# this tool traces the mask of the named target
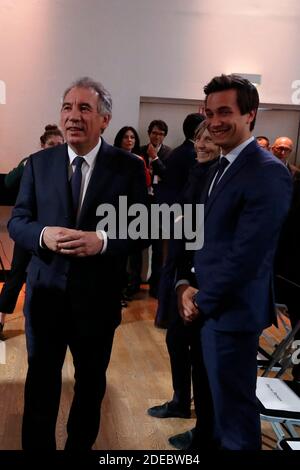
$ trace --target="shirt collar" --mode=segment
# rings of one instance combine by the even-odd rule
[[[86,162],[89,166],[90,167],[92,166],[95,160],[101,146],[101,143],[102,141],[100,136],[98,143],[97,144],[88,154],[84,155],[83,156]],[[70,164],[72,164],[77,155],[72,148],[68,145],[68,152],[69,160]]]
[[[230,164],[234,162],[235,160],[248,144],[254,140],[254,136],[252,136],[238,146],[231,150],[228,154],[224,155],[221,154],[221,159],[223,155],[225,157],[226,157]]]

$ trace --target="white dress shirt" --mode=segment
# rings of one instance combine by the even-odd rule
[[[77,219],[78,219],[82,206],[90,179],[96,162],[96,157],[100,149],[101,145],[101,136],[97,144],[87,155],[79,155],[84,158],[81,169],[82,173],[82,178],[78,209],[77,215]],[[69,182],[75,170],[75,166],[73,163],[76,157],[78,156],[68,144],[68,151],[69,161],[68,174]],[[107,235],[105,231],[101,230],[100,232],[102,236],[103,240],[103,245],[101,253],[104,253],[107,247],[108,240]],[[40,235],[40,246],[44,247],[42,240],[43,240],[43,233],[47,227],[44,227]]]
[[[220,181],[228,169],[237,158],[242,151],[248,144],[254,140],[254,136],[252,136],[235,148],[231,150],[228,154],[224,155],[229,162],[229,163],[224,170],[217,184],[219,184]],[[217,175],[217,172],[212,181],[209,189],[208,196],[209,196],[214,183],[214,181]],[[222,158],[222,152],[220,158]]]
[[[242,151],[248,144],[254,140],[254,136],[252,136],[235,148],[231,150],[228,154],[224,155],[229,162],[229,163],[223,172],[217,184],[219,184],[219,182],[228,169],[237,158]],[[188,280],[186,279],[181,279],[179,280],[178,280],[175,286],[175,290],[181,285],[188,285],[190,284]],[[209,196],[213,185],[214,181],[217,175],[218,174],[216,174],[213,179],[210,186],[208,194]],[[193,266],[191,271],[195,273],[195,270]],[[222,159],[222,155],[221,153],[221,157]]]

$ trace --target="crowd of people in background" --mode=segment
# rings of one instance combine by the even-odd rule
[[[140,291],[142,282],[149,282],[149,295],[158,300],[154,326],[167,329],[166,341],[170,359],[173,394],[171,400],[148,409],[148,414],[154,418],[191,417],[192,389],[197,420],[196,426],[184,434],[170,437],[170,444],[179,449],[202,449],[259,450],[261,445],[259,416],[255,403],[256,355],[260,333],[274,321],[270,280],[275,275],[275,300],[287,304],[293,326],[299,320],[297,284],[300,290],[299,262],[300,169],[291,160],[294,144],[291,138],[279,135],[272,144],[267,136],[252,137],[259,102],[256,88],[241,77],[224,75],[214,78],[205,88],[205,115],[197,112],[187,115],[183,122],[184,142],[173,150],[164,143],[169,131],[167,123],[158,118],[150,122],[147,130],[149,141],[141,146],[137,130],[128,123],[117,132],[112,147],[101,137],[111,118],[111,97],[102,86],[88,79],[75,82],[64,93],[60,125],[47,125],[40,141],[43,153],[25,158],[5,178],[6,187],[21,187],[9,226],[10,234],[15,241],[11,269],[0,294],[0,336],[5,341],[5,317],[14,311],[19,293],[28,275],[26,291],[26,330],[29,365],[25,389],[23,449],[55,449],[55,428],[61,388],[61,369],[68,344],[73,355],[76,374],[75,393],[68,422],[67,451],[91,449],[98,432],[101,402],[105,391],[105,372],[108,365],[115,329],[120,321],[120,312]],[[125,192],[133,203],[158,204],[204,204],[207,209],[205,224],[205,247],[191,254],[183,249],[182,240],[151,240],[151,274],[149,279],[142,279],[143,250],[149,250],[150,243],[135,243],[134,249],[127,241],[109,240],[104,232],[97,240],[90,235],[96,220],[97,200],[114,201],[116,196]],[[82,312],[95,310],[100,289],[103,294],[102,307],[113,313],[101,334],[82,325]],[[60,310],[62,334],[41,333],[46,324],[37,318],[38,309],[50,311]],[[44,396],[46,383],[53,399],[50,406]],[[300,382],[300,366],[293,368],[294,379]],[[94,280],[105,275],[100,288]],[[231,393],[234,385],[234,400]]]
[[[191,170],[197,160],[194,148],[194,144],[196,137],[195,132],[200,123],[206,118],[200,113],[193,113],[186,116],[183,125],[185,140],[178,148],[174,149],[162,144],[168,133],[168,124],[159,118],[151,121],[148,127],[149,144],[140,146],[140,140],[137,130],[131,126],[124,126],[117,133],[114,140],[114,146],[121,148],[138,156],[143,160],[147,185],[150,201],[171,204],[180,200],[181,191],[189,185],[188,181],[193,173]],[[172,276],[168,276],[168,254],[167,243],[161,240],[152,242],[152,249],[150,279],[143,282],[149,282],[149,294],[158,300],[158,306],[154,322],[157,327],[168,328],[168,320],[172,317],[173,308],[164,305],[170,303],[170,290],[173,286]],[[28,253],[18,246],[14,246],[10,270],[0,295],[0,338],[5,341],[4,328],[6,314],[14,312],[19,293],[26,279],[26,270],[30,257]],[[143,257],[141,251],[129,256],[125,263],[124,268],[122,306],[126,307],[129,303],[140,290],[142,282]],[[259,135],[255,137],[259,146],[271,152],[286,165],[294,180],[300,179],[300,168],[291,161],[294,144],[291,138],[282,136],[277,137],[271,146],[268,136]],[[56,124],[47,124],[40,140],[40,147],[44,149],[64,143],[63,134]],[[28,157],[24,157],[17,166],[5,176],[5,185],[7,189],[18,190],[22,176]]]

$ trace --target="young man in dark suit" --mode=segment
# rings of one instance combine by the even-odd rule
[[[148,128],[149,143],[141,147],[140,151],[140,155],[145,159],[146,165],[150,170],[152,177],[152,184],[150,190],[150,201],[155,204],[163,202],[160,197],[161,180],[164,176],[165,170],[165,165],[171,151],[170,147],[166,146],[163,142],[168,133],[168,127],[165,121],[156,118],[155,120],[151,121]],[[158,289],[163,261],[165,255],[164,245],[162,240],[152,240],[151,275],[149,281],[150,290],[149,291],[150,295],[157,298],[158,294]]]
[[[261,448],[260,417],[256,402],[256,384],[257,368],[256,359],[259,337],[263,329],[271,325],[274,318],[273,279],[273,260],[279,233],[290,204],[291,192],[291,178],[285,166],[268,152],[258,146],[251,134],[254,127],[259,102],[258,91],[249,81],[234,75],[222,75],[211,80],[203,89],[206,95],[205,108],[209,131],[215,143],[221,147],[222,152],[217,172],[213,172],[207,182],[207,187],[202,196],[205,202],[204,241],[203,248],[195,252],[194,260],[197,288],[182,283],[177,289],[180,313],[186,322],[195,322],[202,351],[198,360],[201,371],[201,387],[200,406],[197,410],[197,422],[191,448],[239,450],[257,450]]]
[[[105,203],[114,207],[117,220],[119,215],[119,195],[127,196],[127,204],[140,203],[147,205],[147,193],[143,163],[139,158],[107,144],[101,135],[110,122],[112,102],[110,95],[101,84],[84,77],[71,85],[64,93],[61,111],[61,124],[67,144],[46,150],[30,156],[26,165],[18,197],[9,225],[10,236],[21,246],[33,254],[28,269],[25,309],[28,356],[28,370],[25,388],[25,402],[22,433],[23,449],[55,450],[56,446],[55,437],[55,428],[61,392],[61,372],[67,348],[71,351],[75,369],[75,381],[74,394],[67,425],[68,436],[65,449],[69,451],[83,451],[91,449],[99,430],[101,404],[105,391],[106,382],[105,375],[110,357],[114,333],[121,319],[121,259],[137,244],[135,240],[114,238],[102,230],[96,230],[99,219],[96,214],[98,206]]]

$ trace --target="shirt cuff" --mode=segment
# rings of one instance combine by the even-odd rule
[[[175,286],[175,290],[181,285],[188,285],[189,287],[190,283],[187,279],[182,279],[178,281],[177,282]]]
[[[97,230],[96,232],[98,236],[98,233],[102,235],[98,238],[101,238],[103,240],[103,244],[102,248],[99,253],[102,254],[104,254],[107,248],[108,241],[108,237],[106,232],[102,230]]]
[[[47,226],[43,228],[40,234],[39,240],[39,244],[40,248],[45,249],[47,248],[44,242],[43,241],[43,235],[45,231],[48,227],[49,226]]]

